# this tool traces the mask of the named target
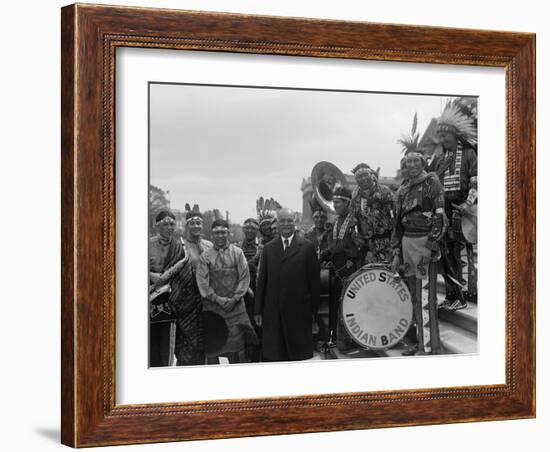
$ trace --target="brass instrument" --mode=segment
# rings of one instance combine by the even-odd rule
[[[336,215],[333,204],[333,191],[337,185],[348,187],[348,184],[345,175],[332,163],[325,161],[320,161],[313,167],[311,175],[311,183],[313,190],[312,198],[310,204],[313,210],[320,207],[332,218]],[[320,295],[319,306],[330,306],[331,271],[329,265],[322,265],[320,271]],[[330,334],[328,331],[325,338],[324,351],[328,352],[328,346],[326,341],[330,339]],[[320,321],[318,317],[313,327],[317,334],[319,329]],[[320,251],[318,248],[318,255]]]
[[[311,175],[311,183],[313,190],[313,199],[329,214],[335,215],[332,199],[333,191],[336,185],[348,186],[345,176],[334,164],[326,161],[319,162],[313,167]]]

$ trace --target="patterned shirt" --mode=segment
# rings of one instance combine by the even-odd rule
[[[354,197],[351,204],[353,212],[357,220],[358,230],[361,237],[365,242],[362,248],[364,252],[367,252],[367,263],[374,262],[389,262],[391,258],[391,236],[394,226],[395,208],[393,192],[387,187],[382,185],[376,184],[374,188],[367,193],[360,191]]]
[[[437,211],[442,212],[445,204],[443,187],[435,173],[423,173],[420,177],[403,185],[398,192],[397,205],[397,214],[396,223],[392,239],[392,246],[398,249],[401,245],[401,239],[403,235],[418,236],[424,236],[438,233],[434,229],[434,224],[433,219]]]
[[[393,193],[388,187],[381,185],[377,185],[374,189],[367,193],[359,191],[352,200],[351,205],[352,212],[356,216],[360,235],[366,239],[385,237],[390,237],[394,223],[395,211]]]
[[[456,151],[444,151],[444,153],[434,158],[431,168],[437,173],[444,188],[446,198],[454,200],[458,202],[465,199],[468,193],[471,188],[477,189],[477,178],[478,174],[477,159],[477,155],[473,148],[458,143]]]
[[[251,241],[247,241],[246,239],[241,243],[240,247],[242,250],[248,263],[249,270],[250,276],[250,287],[254,290],[258,267],[263,246],[259,243],[258,239]]]
[[[330,256],[330,260],[337,270],[342,269],[350,261],[355,264],[359,256],[359,248],[353,236],[355,228],[355,218],[350,215],[351,221],[345,221],[348,219],[348,215],[344,216],[339,216],[333,226],[331,231],[327,235],[327,250]],[[334,237],[336,233],[336,239]],[[354,267],[352,269],[354,272]]]

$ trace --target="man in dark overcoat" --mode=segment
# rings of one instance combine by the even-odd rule
[[[312,319],[316,312],[320,287],[320,268],[315,247],[310,241],[297,235],[295,229],[295,215],[288,209],[281,209],[278,214],[278,223],[280,236],[265,245],[262,252],[256,289],[255,310],[256,323],[262,326],[262,360],[267,361],[290,361],[310,359],[313,355],[312,328]]]

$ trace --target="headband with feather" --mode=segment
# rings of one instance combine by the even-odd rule
[[[418,121],[418,117],[416,111],[413,118],[413,122],[410,134],[403,134],[399,140],[396,142],[402,146],[402,153],[407,154],[413,152],[419,152],[419,140],[420,136],[417,130]]]

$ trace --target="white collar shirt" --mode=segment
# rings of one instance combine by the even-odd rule
[[[292,243],[293,238],[294,240],[295,233],[293,233],[290,237],[286,238],[281,235],[281,239],[283,246],[283,250],[286,250],[285,245],[285,240],[289,241],[287,247],[290,247]]]

